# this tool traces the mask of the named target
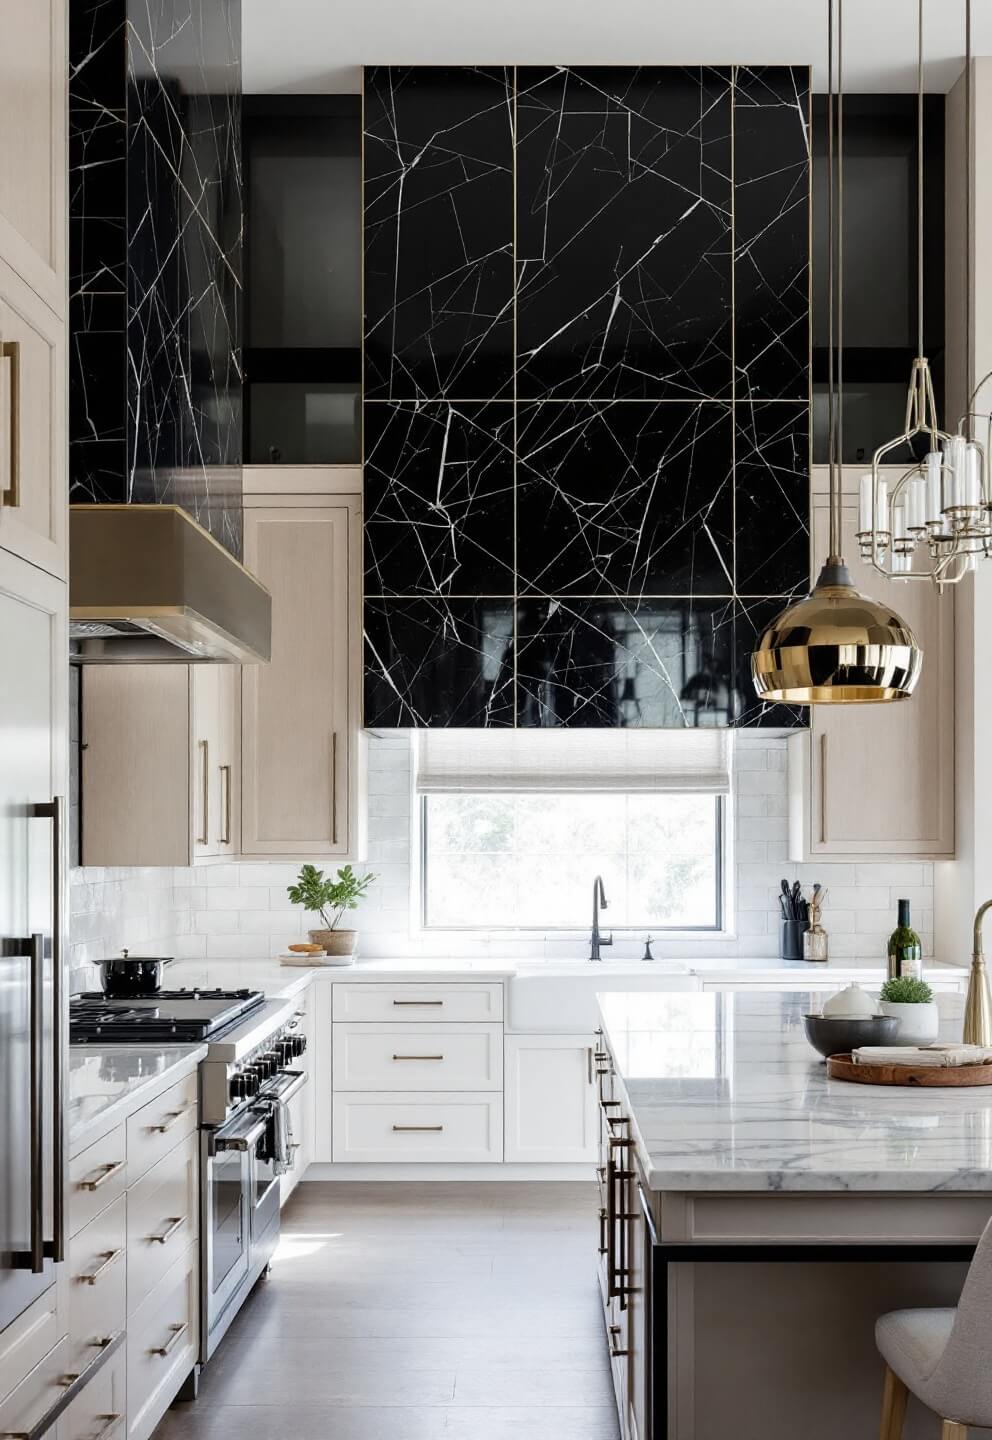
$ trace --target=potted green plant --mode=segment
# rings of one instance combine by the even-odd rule
[[[371,872],[361,876],[357,875],[350,864],[340,867],[335,876],[325,876],[324,872],[311,864],[304,864],[300,870],[296,883],[286,888],[291,903],[302,905],[308,912],[319,915],[324,926],[308,930],[311,942],[322,946],[327,955],[341,958],[338,963],[351,963],[355,950],[356,930],[339,928],[341,920],[347,911],[357,908],[358,902],[378,877]]]
[[[932,1044],[938,1038],[939,1024],[939,1013],[930,985],[917,977],[899,976],[887,980],[880,991],[879,1006],[881,1013],[898,1018],[899,1022],[896,1043],[900,1045],[925,1046]]]

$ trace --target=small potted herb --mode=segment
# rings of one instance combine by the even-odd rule
[[[900,1045],[927,1046],[937,1040],[939,1028],[939,1013],[930,985],[917,977],[901,976],[887,980],[880,991],[879,1006],[882,1013],[897,1018],[899,1022],[896,1043]]]
[[[355,951],[356,930],[339,928],[341,920],[348,910],[353,910],[377,877],[370,872],[363,876],[358,876],[350,865],[341,866],[335,877],[325,876],[323,871],[310,864],[304,864],[300,871],[296,883],[286,888],[291,903],[302,905],[306,911],[318,915],[323,923],[322,927],[309,930],[310,941],[323,947],[325,954],[340,958],[338,963],[350,964]]]

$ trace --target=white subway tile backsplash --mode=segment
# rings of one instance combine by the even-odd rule
[[[794,865],[787,858],[786,738],[756,731],[737,737],[731,813],[735,845],[734,934],[726,939],[658,939],[653,947],[658,958],[746,955],[771,959],[778,952],[779,880],[799,878],[806,887],[818,881],[830,891],[824,915],[832,955],[841,958],[881,957],[895,918],[896,900],[909,897],[926,956],[932,954],[933,898],[931,865],[922,862]],[[184,869],[79,869],[71,874],[71,951],[73,968],[87,986],[95,983],[96,973],[83,967],[126,946],[182,958],[241,959],[276,956],[317,921],[290,903],[286,891],[298,874],[299,863],[251,860]],[[466,935],[416,932],[411,898],[418,880],[412,866],[411,758],[408,734],[371,736],[369,748],[369,859],[359,870],[374,870],[379,878],[363,902],[343,923],[359,930],[359,951],[365,955],[467,956],[498,959],[525,955],[580,959],[588,950],[584,933]],[[641,939],[619,937],[614,955],[640,956]],[[338,867],[333,859],[314,857],[315,865],[331,873]]]

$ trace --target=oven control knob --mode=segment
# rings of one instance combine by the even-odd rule
[[[304,1053],[307,1047],[307,1041],[305,1036],[301,1034],[297,1034],[292,1037],[292,1053],[294,1057],[298,1057]]]
[[[229,1081],[229,1097],[231,1101],[236,1101],[245,1098],[245,1093],[243,1085],[243,1077],[239,1074],[234,1074]]]
[[[281,1041],[279,1047],[281,1058],[281,1062],[284,1066],[290,1062],[298,1052],[296,1051],[294,1039],[290,1037]]]
[[[245,1098],[252,1096],[256,1091],[258,1087],[258,1075],[251,1069],[241,1072],[240,1078],[243,1089],[243,1094]]]

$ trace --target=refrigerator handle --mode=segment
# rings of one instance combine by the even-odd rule
[[[34,932],[30,938],[30,1085],[29,1111],[30,1133],[29,1147],[31,1232],[29,1258],[31,1273],[40,1274],[44,1269],[44,1131],[43,1108],[44,1014],[44,935]]]
[[[63,797],[56,796],[50,801],[33,806],[34,817],[51,819],[52,825],[52,933],[51,948],[52,970],[52,1126],[53,1148],[52,1178],[53,1194],[53,1240],[44,1247],[47,1255],[57,1263],[65,1260],[65,1167],[64,1098],[66,1048],[65,983],[63,946],[65,862],[63,851],[65,835]]]

